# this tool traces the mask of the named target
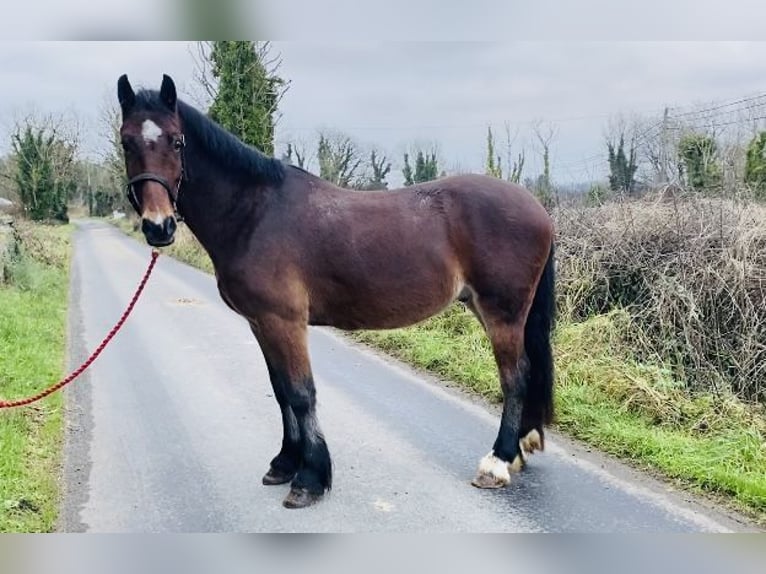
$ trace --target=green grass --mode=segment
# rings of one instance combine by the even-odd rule
[[[758,523],[766,524],[766,421],[762,410],[741,403],[733,397],[689,396],[663,366],[638,364],[620,344],[621,334],[629,325],[628,314],[617,312],[581,323],[560,325],[555,335],[557,428],[602,450],[628,460],[638,467],[654,471],[697,491],[719,495],[753,516]],[[471,314],[456,305],[441,315],[414,327],[389,331],[359,332],[353,338],[382,349],[414,365],[456,382],[496,402],[501,400],[496,368],[491,351],[482,330]]]
[[[20,226],[23,243],[23,257],[11,265],[10,285],[0,285],[0,397],[7,399],[20,398],[37,392],[62,377],[65,357],[70,237],[71,227],[39,227],[25,224]],[[17,409],[0,411],[0,532],[46,532],[54,529],[58,507],[58,481],[61,452],[63,423],[61,394],[55,394],[34,405]]]

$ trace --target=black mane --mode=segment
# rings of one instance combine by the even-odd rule
[[[280,160],[266,155],[257,149],[246,144],[193,107],[178,99],[177,104],[178,113],[182,121],[187,142],[200,146],[206,153],[213,157],[230,172],[238,172],[261,183],[269,185],[280,185],[285,178],[285,166]],[[151,112],[167,113],[167,108],[161,100],[156,90],[142,90],[136,93],[135,104],[136,108]]]

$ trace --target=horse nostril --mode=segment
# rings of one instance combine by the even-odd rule
[[[169,217],[165,219],[163,225],[163,229],[167,236],[170,237],[173,235],[177,227],[176,223],[175,218]]]
[[[147,219],[142,219],[142,223],[141,228],[143,234],[146,235],[150,234],[155,231],[158,226],[153,222]]]

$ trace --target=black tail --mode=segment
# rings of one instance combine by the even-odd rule
[[[553,391],[554,371],[551,343],[551,335],[554,327],[556,310],[555,299],[554,247],[552,243],[547,262],[537,288],[525,327],[525,348],[529,364],[529,371],[522,427],[536,428],[542,433],[542,425],[551,423],[554,418]]]

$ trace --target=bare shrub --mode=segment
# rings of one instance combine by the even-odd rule
[[[720,393],[730,391],[745,399],[762,402],[766,399],[766,207],[753,201],[674,196],[648,196],[640,200],[611,202],[597,207],[564,207],[556,210],[558,231],[559,305],[562,313],[574,322],[621,307],[627,309],[633,320],[625,338],[641,360],[659,360],[672,365],[678,378],[686,383],[689,389]]]

